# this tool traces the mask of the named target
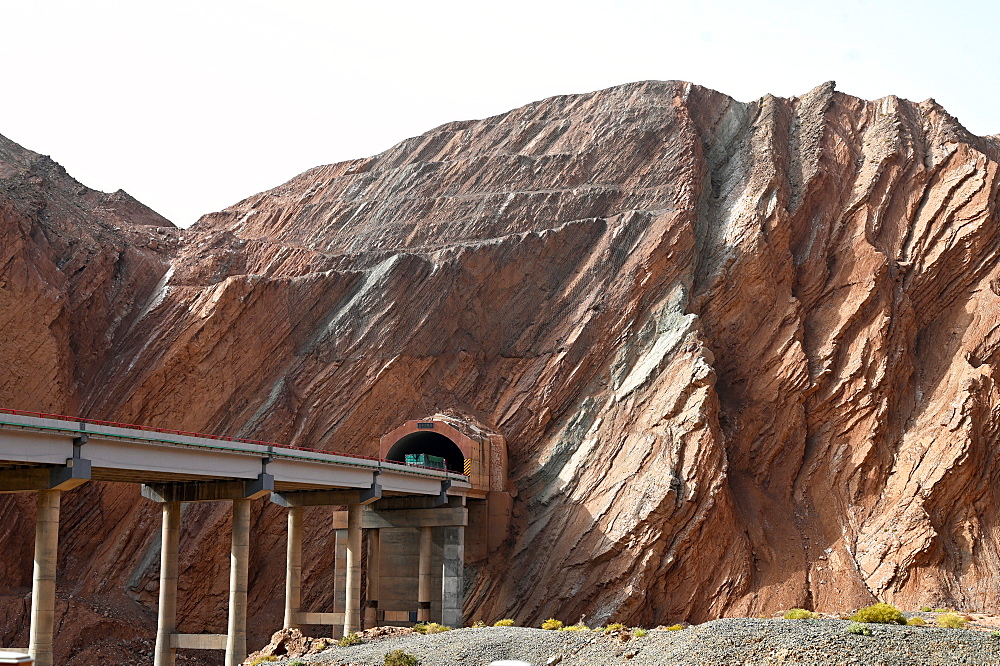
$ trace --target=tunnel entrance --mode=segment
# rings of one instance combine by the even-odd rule
[[[409,434],[401,438],[393,445],[385,456],[387,460],[398,462],[405,462],[405,454],[427,454],[441,457],[445,459],[448,470],[459,473],[463,473],[465,458],[460,448],[446,436],[436,432],[419,431]]]

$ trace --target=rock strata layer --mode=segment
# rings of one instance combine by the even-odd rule
[[[506,437],[516,496],[511,534],[496,558],[471,564],[467,618],[617,622],[649,626],[803,607],[840,610],[884,599],[906,607],[948,605],[982,611],[1000,602],[996,447],[1000,395],[991,373],[1000,349],[999,139],[973,136],[932,100],[917,104],[890,96],[870,103],[821,86],[801,97],[744,102],[683,82],[641,82],[583,95],[554,97],[485,120],[449,123],[370,158],[319,167],[180,230],[123,193],[104,195],[80,186],[51,161],[0,140],[0,405],[270,440],[372,455],[379,437],[409,419],[450,409],[465,412]],[[60,582],[63,662],[68,664],[100,626],[110,642],[149,637],[155,620],[158,513],[132,486],[88,484],[64,497]],[[226,622],[228,507],[205,504],[186,508],[181,539],[180,631],[222,632]],[[260,502],[253,508],[250,645],[263,645],[281,622],[285,520],[279,508]],[[19,613],[30,585],[33,510],[28,496],[0,499],[4,579],[13,582],[1,599],[0,641],[23,645],[28,628]],[[317,508],[307,513],[304,603],[315,610],[332,607],[330,522]]]

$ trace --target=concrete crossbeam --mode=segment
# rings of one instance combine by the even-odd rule
[[[18,469],[0,470],[0,493],[53,490],[69,491],[91,479],[91,466],[89,460],[68,458],[63,465]]]
[[[342,625],[345,620],[345,614],[337,612],[330,613],[326,612],[300,612],[296,614],[296,624],[301,625]]]
[[[404,509],[387,511],[365,510],[362,517],[362,529],[385,529],[390,528],[468,526],[468,510],[462,506],[436,509]],[[347,511],[338,511],[333,514],[333,529],[345,529],[347,525]]]
[[[384,612],[384,621],[394,623],[404,623],[408,624],[413,622],[416,611],[400,610],[388,610]]]
[[[142,497],[158,502],[189,502],[255,499],[271,493],[274,487],[273,475],[260,474],[257,479],[242,481],[216,481],[185,483],[155,484],[142,484]]]
[[[174,633],[170,635],[170,647],[174,649],[220,650],[226,649],[227,639],[227,634],[186,634]]]
[[[359,504],[366,505],[381,499],[382,487],[374,483],[370,488],[339,490],[295,491],[277,492],[271,493],[271,501],[284,507],[325,506],[342,506]]]
[[[437,496],[391,496],[382,498],[371,506],[372,510],[378,511],[391,510],[414,509],[455,508],[460,508],[466,506],[466,498],[461,495],[453,495],[448,497],[447,505],[438,504]]]

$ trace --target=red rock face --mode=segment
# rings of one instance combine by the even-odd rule
[[[653,625],[805,607],[836,611],[883,599],[906,607],[952,605],[975,611],[1000,602],[996,442],[1000,399],[991,373],[1000,341],[997,137],[974,137],[934,102],[861,101],[823,85],[803,97],[743,103],[684,82],[641,82],[590,94],[552,98],[485,120],[447,124],[371,158],[317,168],[178,231],[135,202],[84,190],[49,162],[2,143],[0,342],[2,404],[372,454],[380,437],[405,421],[452,408],[469,413],[507,437],[516,496],[512,531],[498,557],[471,566],[468,619],[536,621],[549,617]],[[60,593],[72,604],[119,609],[118,627],[137,626],[150,638],[155,618],[158,514],[135,487],[89,484],[65,496]],[[225,631],[229,508],[189,505],[183,517],[180,630]],[[253,513],[250,645],[263,645],[281,622],[285,522],[279,508],[259,502]],[[0,502],[0,531],[21,558],[2,563],[15,589],[1,603],[16,609],[30,585],[31,498]],[[304,602],[313,611],[331,607],[329,513],[308,512]],[[91,614],[67,615],[82,638],[61,639],[66,664],[83,648]],[[5,613],[0,640],[26,643],[26,620]]]

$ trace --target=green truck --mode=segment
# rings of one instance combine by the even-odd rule
[[[407,465],[416,465],[444,470],[447,468],[445,459],[443,457],[426,454],[405,454],[404,458]]]

